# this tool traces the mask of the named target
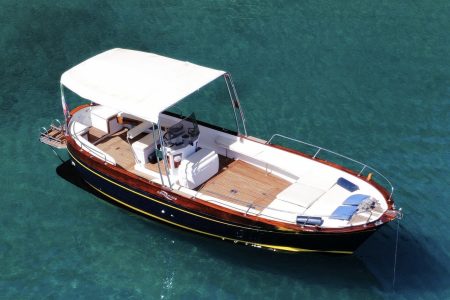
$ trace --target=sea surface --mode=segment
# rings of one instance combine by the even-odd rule
[[[221,0],[125,1],[46,1],[0,0],[0,299],[450,299],[450,1],[225,1]],[[114,47],[148,51],[227,71],[232,74],[246,115],[249,134],[267,139],[274,133],[280,133],[328,148],[369,164],[384,174],[395,186],[394,199],[405,214],[400,222],[396,266],[395,261],[397,222],[393,222],[376,233],[352,256],[313,254],[288,255],[239,246],[196,235],[143,219],[105,202],[72,181],[50,148],[38,142],[39,128],[62,116],[59,92],[59,78],[64,71],[93,55]],[[213,101],[200,101],[197,106],[202,118],[226,123],[227,105],[218,104],[215,95]]]

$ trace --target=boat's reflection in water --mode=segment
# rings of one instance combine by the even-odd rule
[[[171,240],[186,242],[194,247],[203,248],[205,252],[229,264],[267,273],[312,285],[319,285],[323,288],[337,288],[378,289],[382,292],[393,292],[392,284],[396,229],[397,225],[394,223],[381,229],[379,234],[373,236],[366,241],[354,255],[345,255],[314,253],[303,253],[297,254],[279,253],[228,243],[161,225],[158,229],[165,232],[160,237],[167,240],[169,234]],[[408,279],[414,274],[426,274],[427,277],[436,274],[435,283],[433,289],[446,288],[438,262],[427,250],[418,243],[411,240],[411,235],[402,226],[398,248],[397,269],[395,291],[406,290],[412,292],[420,288]],[[60,177],[97,197],[112,203],[109,199],[98,193],[83,181],[68,160],[57,167],[56,172]]]

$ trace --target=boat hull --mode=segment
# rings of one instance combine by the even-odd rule
[[[128,209],[147,218],[152,219],[193,232],[220,239],[250,246],[278,251],[295,252],[326,252],[346,254],[352,254],[378,227],[368,229],[363,231],[334,233],[335,232],[316,232],[300,231],[286,230],[275,227],[269,228],[265,226],[242,224],[234,222],[197,211],[190,210],[177,204],[176,197],[167,192],[160,190],[150,193],[130,184],[118,180],[96,168],[94,159],[92,165],[82,157],[84,153],[79,153],[69,146],[69,153],[73,164],[82,179],[86,182],[96,191],[115,204]]]

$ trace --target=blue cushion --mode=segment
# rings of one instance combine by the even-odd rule
[[[343,202],[343,205],[358,205],[364,200],[370,197],[368,195],[360,194],[355,194],[350,196]]]
[[[350,220],[350,219],[356,211],[357,210],[357,206],[339,206],[332,214],[330,217],[331,219],[346,220]]]
[[[337,184],[347,190],[351,192],[353,192],[359,189],[359,187],[357,185],[342,177],[341,177],[337,180]]]

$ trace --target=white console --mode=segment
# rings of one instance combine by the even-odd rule
[[[139,164],[145,164],[148,162],[148,158],[149,154],[153,152],[155,148],[154,149],[154,145],[153,134],[151,133],[146,135],[137,141],[133,143],[132,144],[132,148],[137,160]]]

